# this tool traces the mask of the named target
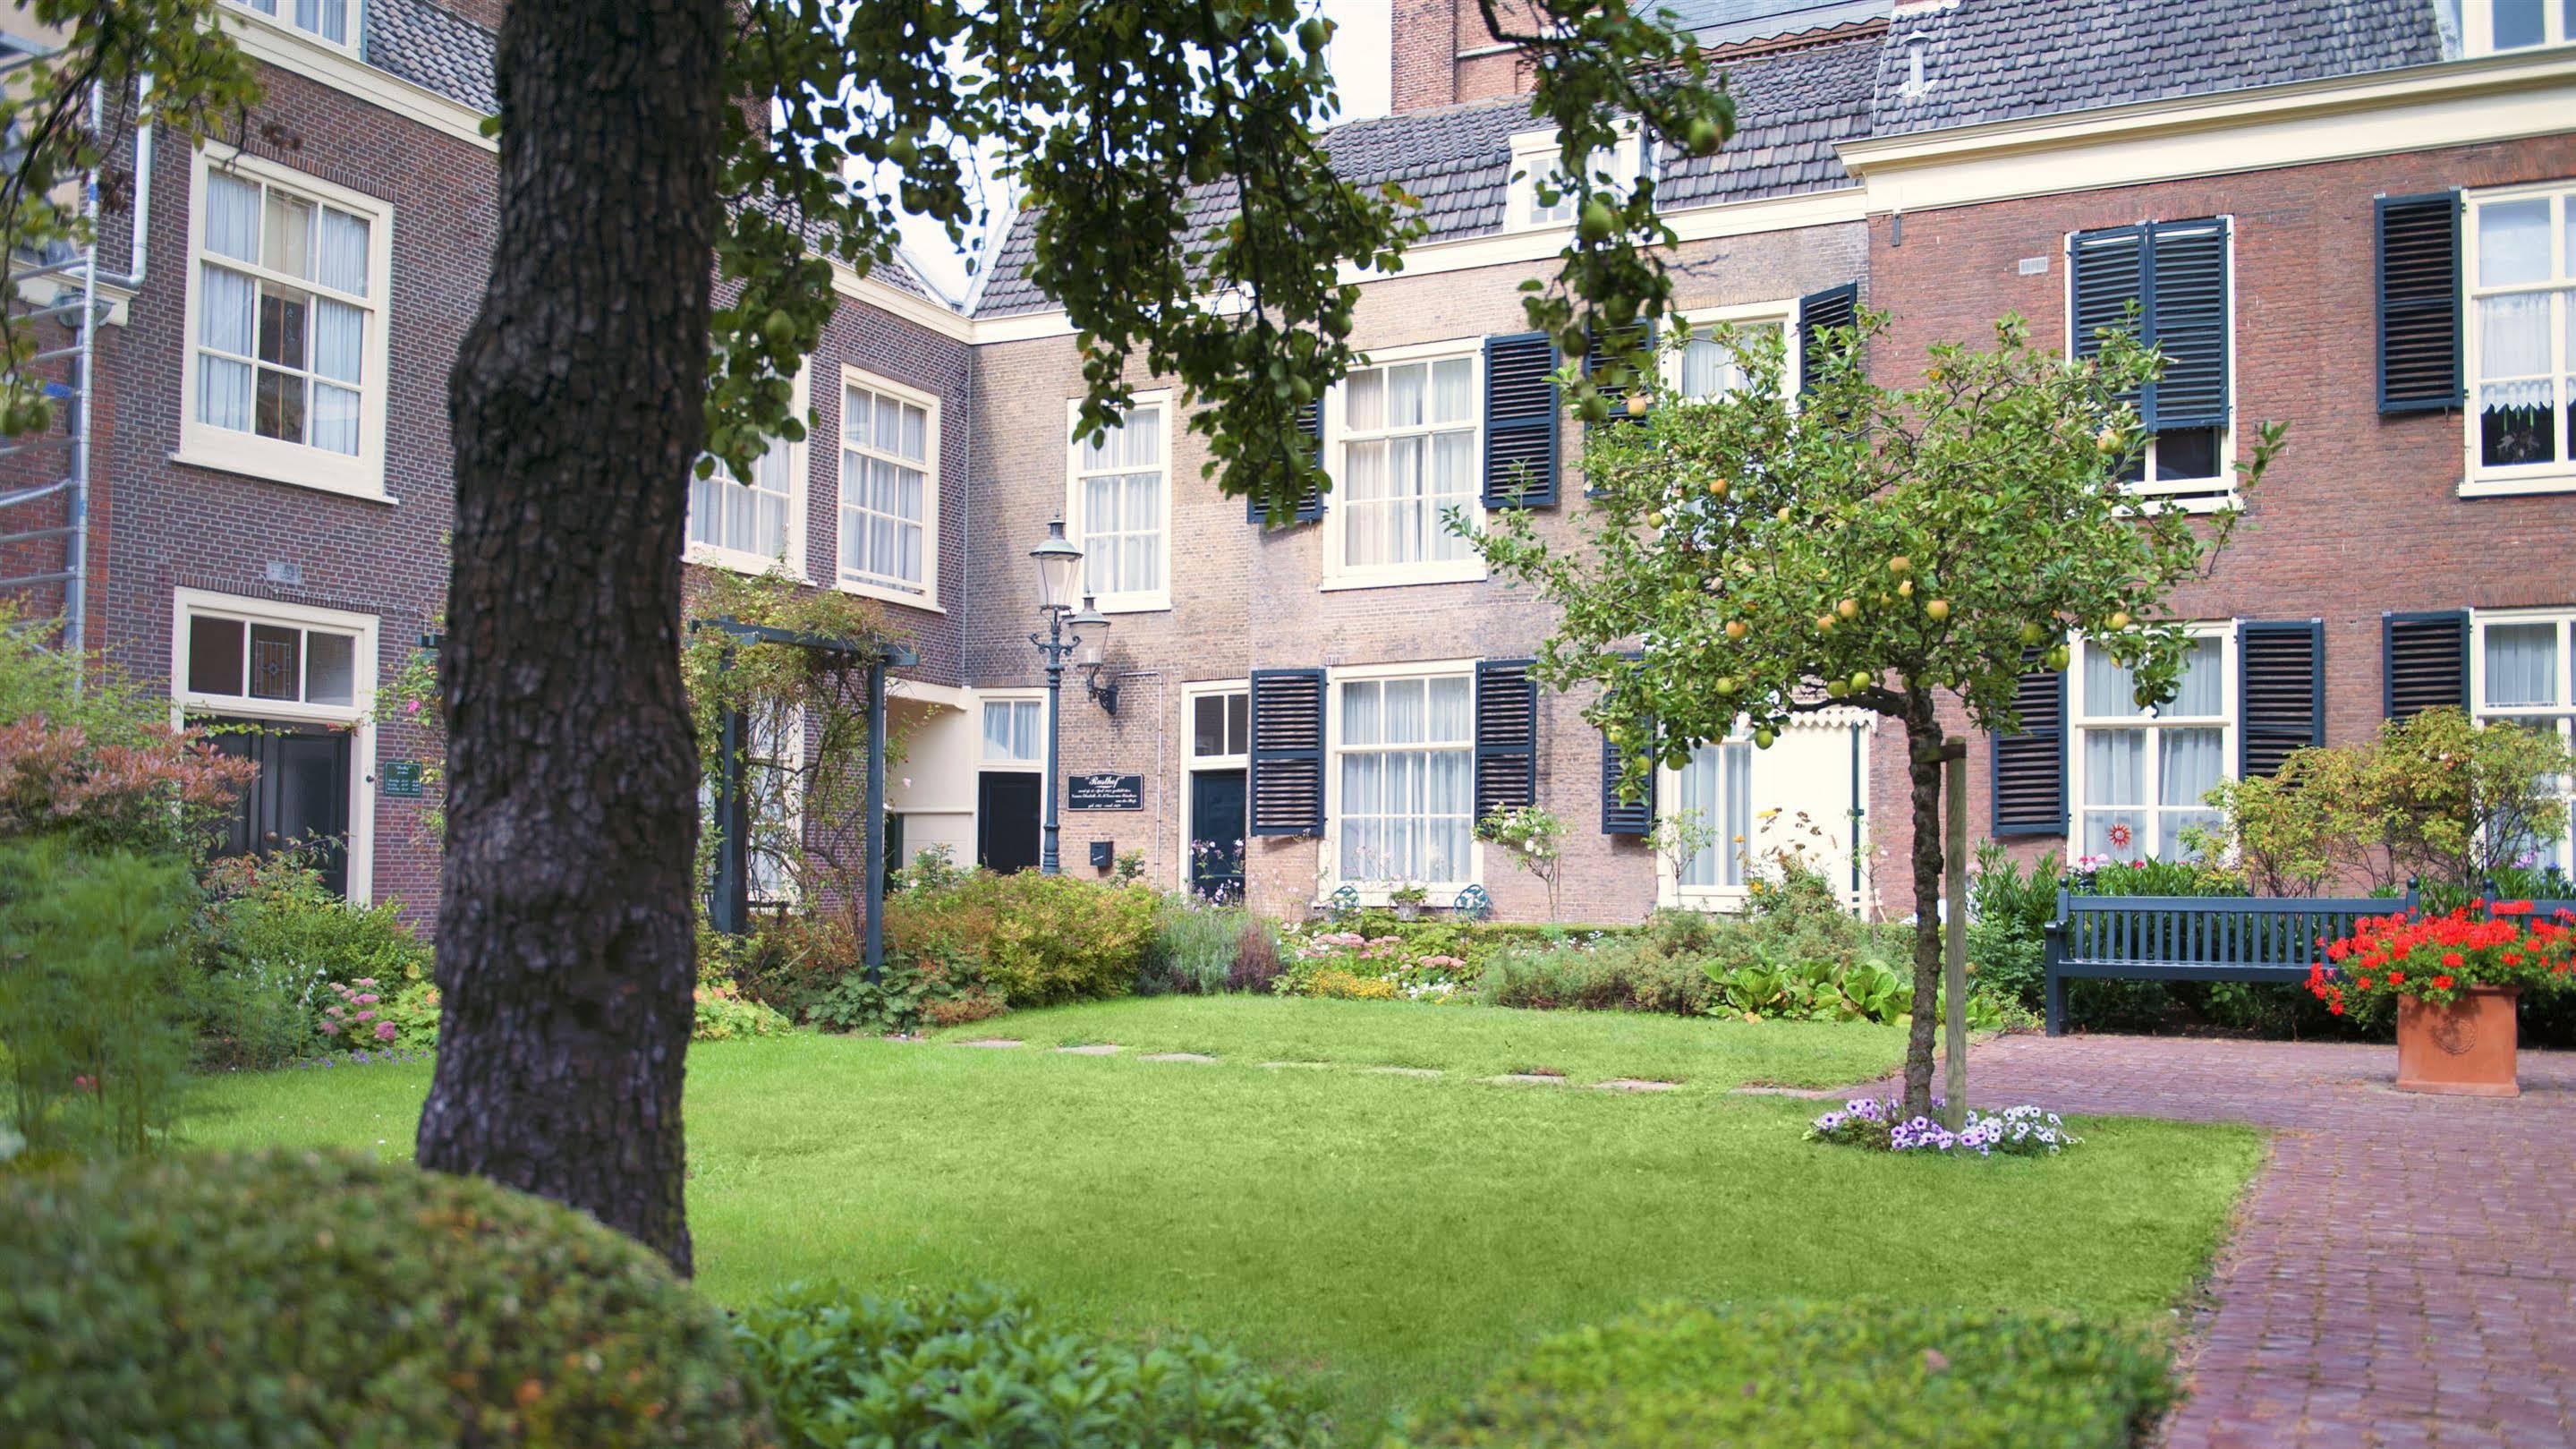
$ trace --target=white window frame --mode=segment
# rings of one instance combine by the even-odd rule
[[[2462,7],[2463,53],[2468,56],[2480,56],[2499,53],[2495,44],[2493,12],[2496,0],[2464,0]],[[2540,49],[2576,42],[2576,33],[2571,33],[2570,19],[2561,0],[2542,0],[2544,38],[2536,44],[2513,47],[2508,53]]]
[[[935,613],[945,613],[939,602],[939,538],[942,510],[942,402],[937,394],[844,364],[841,369],[837,435],[835,439],[835,488],[833,518],[835,584],[844,592]],[[854,447],[848,443],[848,390],[853,387],[883,394],[925,409],[924,505],[921,585],[918,593],[901,586],[879,582],[875,576],[852,571],[849,560],[838,557],[842,512],[847,503],[850,481],[845,455],[848,450],[881,457],[909,469],[915,461],[877,454],[872,447]]]
[[[171,723],[181,728],[191,713],[344,727],[352,735],[350,828],[346,854],[347,900],[362,905],[372,901],[377,732],[375,705],[379,663],[379,616],[182,588],[173,591],[171,622]],[[190,623],[202,616],[305,629],[319,628],[354,635],[351,703],[347,705],[325,705],[199,693],[188,688]]]
[[[1781,396],[1794,401],[1800,380],[1801,360],[1796,342],[1797,299],[1778,299],[1764,302],[1695,308],[1682,312],[1681,319],[1693,337],[1702,329],[1722,323],[1742,329],[1774,324],[1781,329],[1784,339]],[[1678,394],[1683,377],[1684,344],[1658,346],[1660,375],[1666,387]],[[1695,403],[1709,399],[1685,399]]]
[[[813,421],[809,389],[810,368],[800,368],[793,381],[792,413],[807,426],[808,438],[801,442],[773,439],[771,450],[787,450],[788,491],[783,555],[769,556],[692,539],[684,545],[685,561],[756,575],[784,568],[786,575],[800,582],[810,582],[807,536],[811,489],[811,448]],[[728,486],[743,487],[720,462],[715,475]]]
[[[1350,435],[1344,421],[1349,385],[1347,379],[1332,386],[1324,408],[1323,454],[1335,484],[1323,511],[1321,589],[1332,590],[1484,581],[1489,575],[1482,554],[1471,548],[1459,559],[1356,566],[1348,563],[1349,483],[1344,451]],[[1482,463],[1486,422],[1483,338],[1469,338],[1373,350],[1355,371],[1366,371],[1388,366],[1464,358],[1470,362],[1470,424],[1473,433],[1472,454]],[[1472,526],[1481,532],[1486,519],[1480,478],[1469,490],[1464,511]]]
[[[1741,912],[1749,897],[1749,883],[1754,877],[1750,855],[1763,821],[1753,802],[1758,793],[1753,784],[1761,756],[1740,728],[1714,744],[1723,749],[1739,749],[1747,752],[1744,811],[1748,827],[1744,837],[1729,837],[1724,826],[1729,803],[1724,799],[1722,774],[1718,820],[1707,823],[1714,833],[1710,848],[1719,854],[1719,882],[1711,885],[1685,884],[1681,863],[1662,850],[1655,852],[1659,906],[1715,913]],[[1679,802],[1682,798],[1682,772],[1659,762],[1656,768],[1655,797],[1658,802]],[[1738,881],[1731,885],[1725,883],[1726,861],[1731,855],[1737,862]],[[1659,803],[1658,816],[1667,812]]]
[[[2472,718],[2483,724],[2511,721],[2553,723],[2562,741],[2576,745],[2576,608],[2473,610],[2470,657]],[[2553,625],[2557,632],[2557,704],[2542,706],[2489,706],[2486,701],[2486,632],[2490,626]],[[2576,875],[2576,830],[2552,843],[2548,863]],[[2576,810],[2576,775],[2561,779],[2559,795],[2562,809]]]
[[[1131,400],[1130,411],[1152,407],[1159,410],[1158,466],[1161,477],[1161,506],[1158,587],[1150,590],[1129,590],[1096,595],[1096,606],[1104,613],[1160,612],[1172,609],[1172,545],[1174,506],[1172,443],[1174,435],[1175,393],[1170,389],[1139,393]],[[1084,485],[1093,474],[1082,469],[1083,439],[1076,431],[1081,404],[1079,399],[1067,402],[1068,434],[1065,508],[1068,536],[1088,554],[1090,550],[1088,521],[1083,505]],[[1138,470],[1112,467],[1095,472],[1124,475]],[[1084,576],[1087,587],[1088,558]]]
[[[325,49],[357,57],[361,56],[364,31],[364,8],[371,0],[346,0],[345,39],[335,41],[318,30],[304,27],[293,18],[297,0],[268,0],[274,11],[262,9],[256,0],[224,0],[224,7],[249,17],[257,23],[279,30]]]
[[[1042,773],[1046,770],[1045,749],[1045,732],[1048,726],[1046,691],[1034,689],[975,690],[974,735],[974,758],[977,771],[1017,771]],[[996,704],[1018,705],[1034,703],[1039,732],[1038,751],[1035,759],[998,758],[987,754],[984,716],[987,708]]]
[[[1503,230],[1507,233],[1571,230],[1576,220],[1568,196],[1561,195],[1556,207],[1541,213],[1536,192],[1540,179],[1557,174],[1563,149],[1559,133],[1553,129],[1517,133],[1510,136],[1511,168]],[[1619,123],[1620,139],[1605,162],[1593,169],[1609,174],[1608,184],[1624,191],[1632,188],[1645,168],[1647,152],[1636,122],[1625,119]]]
[[[2238,318],[2239,287],[2236,215],[2222,212],[2208,218],[2222,224],[2226,248],[2226,369],[2229,380],[2227,417],[2217,430],[2215,472],[2208,478],[2157,480],[2158,439],[2150,434],[2142,449],[2140,481],[2121,484],[2124,495],[2149,502],[2159,502],[2198,515],[2242,508],[2236,468],[2235,429],[2243,380],[2239,365]],[[2078,231],[2068,231],[2062,238],[2061,252],[2066,280],[2059,290],[2064,317],[2065,356],[2076,356],[2075,296]]]
[[[1180,737],[1189,771],[1249,769],[1250,728],[1248,679],[1239,679],[1191,683],[1183,685],[1180,718],[1181,726]],[[1232,696],[1246,698],[1246,751],[1203,756],[1196,753],[1195,713],[1198,701],[1205,698],[1222,698]]]
[[[780,831],[803,849],[806,820],[805,802],[801,788],[808,720],[800,705],[791,712],[772,716],[784,733],[778,737],[764,741],[760,718],[755,717],[745,745],[744,771],[747,777],[754,768],[777,769],[792,747],[796,758],[784,790],[787,806],[785,817],[776,823]],[[747,894],[753,903],[769,905],[790,905],[800,899],[793,871],[780,866],[775,881],[762,882],[758,855],[746,849],[745,856]],[[764,755],[759,747],[765,743],[773,747]]]
[[[1462,750],[1470,757],[1471,816],[1476,668],[1479,660],[1468,659],[1329,667],[1326,673],[1325,795],[1327,824],[1319,843],[1317,900],[1327,899],[1343,885],[1350,885],[1364,906],[1391,906],[1393,891],[1407,882],[1346,880],[1341,874],[1340,845],[1346,819],[1343,808],[1341,757],[1345,754],[1342,685],[1352,682],[1464,677],[1468,682],[1470,706],[1469,737],[1464,745],[1425,745],[1423,749]],[[1444,906],[1469,885],[1484,883],[1484,843],[1476,837],[1470,820],[1467,879],[1409,882],[1425,888],[1427,904]],[[1386,746],[1366,746],[1364,752],[1381,752]]]
[[[2464,497],[2501,496],[2576,491],[2576,425],[2568,415],[2576,403],[2576,354],[2570,350],[2568,312],[2576,309],[2576,255],[2568,245],[2569,216],[2576,213],[2576,179],[2473,191],[2464,195],[2464,232],[2462,245],[2463,367],[2466,401],[2463,410],[2464,475],[2458,492]],[[2483,328],[2479,303],[2485,298],[2520,293],[2553,294],[2555,300],[2547,330],[2552,351],[2553,425],[2558,431],[2558,458],[2543,463],[2491,466],[2483,463],[2479,397]],[[2485,289],[2479,276],[2482,208],[2486,204],[2538,198],[2553,199],[2548,233],[2552,276],[2540,282]]]
[[[387,202],[210,141],[191,157],[180,397],[181,427],[175,462],[253,476],[376,501],[392,502],[385,489],[393,207]],[[209,263],[320,294],[327,291],[310,280],[286,278],[232,258],[212,259],[203,242],[209,169],[218,169],[360,217],[369,222],[368,297],[330,296],[366,309],[366,335],[361,363],[359,449],[355,457],[198,421],[200,299],[202,270]]]
[[[2157,730],[2167,728],[2220,728],[2221,780],[2238,779],[2241,719],[2237,630],[2233,621],[2209,621],[2186,625],[2189,636],[2218,643],[2217,665],[2221,676],[2221,714],[2212,716],[2128,715],[2088,715],[2084,683],[2088,642],[2081,635],[2069,637],[2070,658],[2066,672],[2067,710],[2068,859],[2089,855],[2085,817],[2089,808],[2116,809],[2152,818],[2165,809],[2200,808],[2161,804],[2161,761],[2153,751],[2148,752],[2142,790],[2143,803],[2124,807],[2087,807],[2085,736],[2091,731]],[[2161,861],[2180,857],[2141,851]]]

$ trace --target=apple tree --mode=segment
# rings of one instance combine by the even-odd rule
[[[2063,668],[2075,632],[2132,666],[2143,704],[2173,696],[2187,637],[2167,603],[2176,588],[2205,573],[2239,521],[2235,510],[2200,516],[2125,492],[2120,479],[2147,441],[2129,396],[2161,366],[2155,354],[2117,333],[2084,362],[2035,347],[2021,317],[1997,322],[1993,348],[1934,344],[1917,387],[1875,383],[1861,357],[1887,316],[1864,310],[1854,327],[1821,329],[1794,394],[1778,328],[1726,333],[1747,380],[1724,399],[1691,402],[1655,389],[1628,419],[1587,429],[1584,464],[1593,500],[1572,543],[1543,539],[1523,511],[1506,512],[1476,543],[1499,575],[1533,587],[1562,612],[1532,671],[1551,687],[1598,686],[1587,715],[1622,749],[1632,796],[1658,761],[1678,768],[1694,743],[1744,734],[1766,748],[1786,717],[1839,705],[1869,709],[1902,723],[1908,752],[1915,917],[1912,1023],[1905,1070],[1906,1112],[1928,1116],[1941,963],[1942,789],[1949,703],[1978,731],[2013,732],[2018,678],[2036,659]],[[2240,495],[2259,480],[2280,440],[2269,424],[2251,438],[2238,465]]]

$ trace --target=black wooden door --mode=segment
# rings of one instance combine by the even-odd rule
[[[245,791],[218,854],[265,856],[287,848],[307,852],[329,889],[345,895],[347,887],[347,850],[351,816],[351,732],[319,726],[217,719],[208,724],[249,727],[216,734],[213,741],[220,752],[254,761],[260,774]]]
[[[977,863],[996,872],[1008,873],[1037,866],[1040,854],[1040,793],[1042,776],[1033,772],[988,771],[978,775]]]
[[[1192,774],[1190,868],[1191,886],[1202,895],[1240,901],[1244,888],[1247,782],[1243,771],[1203,771]]]

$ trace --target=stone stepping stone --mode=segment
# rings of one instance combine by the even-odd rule
[[[1606,1080],[1592,1084],[1595,1089],[1639,1093],[1665,1092],[1677,1090],[1679,1083],[1661,1080],[1620,1078]]]
[[[1168,1052],[1142,1055],[1139,1060],[1151,1062],[1170,1062],[1211,1064],[1219,1060],[1215,1056],[1189,1052]]]
[[[1542,1073],[1509,1073],[1482,1079],[1489,1083],[1523,1085],[1566,1085],[1566,1078],[1561,1075]]]
[[[954,1044],[966,1047],[990,1049],[1004,1049],[1021,1047],[1024,1043],[1016,1039],[994,1038],[984,1038],[960,1041]]]
[[[1439,1078],[1442,1074],[1440,1070],[1400,1066],[1376,1066],[1364,1069],[1370,1074],[1396,1075],[1415,1078]],[[1531,1080],[1545,1080],[1542,1078],[1534,1078]]]
[[[1777,1096],[1813,1100],[1845,1097],[1857,1094],[1852,1088],[1800,1088],[1772,1085],[1744,1085],[1730,1089],[1735,1094]]]
[[[1319,1061],[1270,1061],[1257,1064],[1264,1069],[1279,1070],[1283,1069],[1304,1070],[1328,1070],[1334,1068],[1335,1063]]]
[[[1069,1054],[1089,1056],[1105,1056],[1114,1055],[1122,1049],[1118,1044],[1104,1043],[1089,1043],[1085,1044],[1058,1046],[1052,1050],[1059,1054]]]

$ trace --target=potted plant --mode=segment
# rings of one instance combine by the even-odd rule
[[[2393,1005],[2397,1023],[2399,1089],[2418,1092],[2507,1097],[2518,1095],[2516,1008],[2522,991],[2564,989],[2576,984],[2576,913],[2560,909],[2553,919],[2535,919],[2530,901],[2472,902],[2472,906],[2438,914],[2422,911],[2359,919],[2348,938],[2320,942],[2327,957],[2309,972],[2308,988],[2336,1014],[2372,1019]]]
[[[1407,882],[1398,885],[1389,891],[1389,900],[1399,920],[1410,921],[1417,919],[1428,898],[1428,887],[1418,883]]]

